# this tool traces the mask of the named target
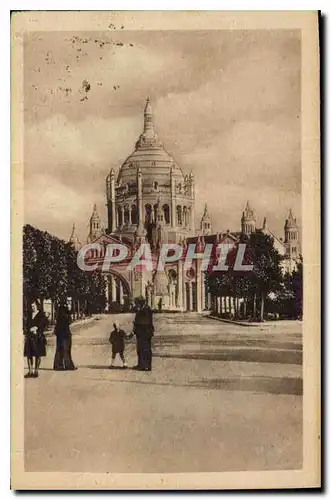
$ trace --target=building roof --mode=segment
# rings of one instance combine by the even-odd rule
[[[225,240],[229,239],[235,241],[233,242],[238,241],[242,233],[240,232],[234,232],[226,231],[228,232],[220,233],[215,233],[210,235],[198,236],[188,237],[186,240],[187,244],[193,243],[197,243],[199,238],[204,240],[205,244],[216,244],[218,239],[219,244],[220,243]]]
[[[131,155],[126,159],[120,169],[117,179],[118,183],[129,184],[136,182],[137,169],[140,167],[143,179],[143,183],[156,181],[160,184],[170,184],[170,172],[172,167],[174,177],[178,182],[184,180],[184,176],[180,168],[171,156],[166,152],[156,134],[154,128],[151,105],[149,99],[147,99],[144,114],[144,131],[140,136],[136,144],[135,149]]]

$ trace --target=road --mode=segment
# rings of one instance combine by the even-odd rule
[[[54,338],[49,342],[47,359],[44,357],[39,379],[25,379],[25,466],[27,471],[171,473],[176,472],[212,472],[246,470],[298,469],[302,467],[302,344],[300,323],[294,322],[280,322],[255,328],[230,325],[191,313],[179,314],[155,314],[153,372],[138,372],[130,369],[109,370],[110,358],[109,332],[115,317],[110,314],[88,324],[73,327],[73,358],[79,369],[75,372],[53,372],[52,367],[54,352]],[[126,356],[129,366],[136,364],[135,339],[126,346]],[[116,315],[127,332],[131,332],[132,314]]]

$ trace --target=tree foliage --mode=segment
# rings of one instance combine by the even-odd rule
[[[88,313],[101,312],[105,306],[105,297],[106,285],[104,277],[100,272],[88,273],[81,270],[77,265],[77,253],[71,245],[45,231],[40,230],[30,225],[25,225],[23,231],[23,289],[24,307],[28,308],[32,301],[37,299],[41,301],[49,298],[55,305],[63,299],[69,297]]]
[[[248,236],[242,236],[239,243],[246,243],[246,249],[244,258],[245,264],[253,264],[253,271],[241,273],[235,270],[234,266],[236,249],[229,253],[227,261],[228,270],[221,272],[213,272],[210,267],[206,275],[206,289],[213,296],[229,296],[235,298],[240,298],[244,300],[244,313],[246,317],[253,317],[262,321],[267,313],[272,312],[282,313],[285,306],[279,306],[287,293],[287,317],[301,317],[302,313],[302,262],[292,274],[283,276],[281,265],[283,258],[276,249],[272,238],[261,231],[257,231]],[[272,301],[269,297],[271,293],[277,298]]]

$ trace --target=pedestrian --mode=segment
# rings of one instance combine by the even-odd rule
[[[137,300],[137,306],[138,310],[135,317],[133,328],[133,334],[136,335],[138,361],[135,369],[142,371],[151,371],[152,367],[152,349],[151,345],[154,332],[153,315],[151,308],[147,304],[146,299],[142,297]]]
[[[113,325],[114,329],[110,332],[109,341],[112,346],[112,355],[110,368],[113,368],[114,366],[116,355],[119,354],[123,364],[122,366],[125,370],[127,367],[124,356],[125,344],[125,338],[129,338],[121,327],[119,323],[115,322]]]
[[[72,360],[71,354],[72,342],[72,336],[70,328],[70,313],[67,304],[63,302],[61,303],[57,312],[56,324],[55,325],[54,333],[56,336],[56,351],[53,366],[53,370],[58,371],[75,370],[77,369]]]
[[[46,357],[46,345],[47,343],[45,335],[45,330],[48,324],[48,320],[43,310],[42,303],[38,301],[34,301],[31,306],[31,312],[26,321],[24,336],[24,355],[27,359],[28,367],[28,372],[25,376],[25,378],[37,378],[41,361],[41,357]]]

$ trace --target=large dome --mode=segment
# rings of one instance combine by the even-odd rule
[[[136,182],[137,169],[140,167],[144,184],[151,184],[156,181],[160,185],[168,185],[170,182],[170,170],[173,169],[173,174],[179,182],[185,180],[181,170],[170,155],[165,151],[154,130],[151,106],[148,98],[147,100],[144,112],[144,130],[138,140],[134,151],[125,161],[120,169],[118,176],[118,183],[123,184],[131,184]]]

